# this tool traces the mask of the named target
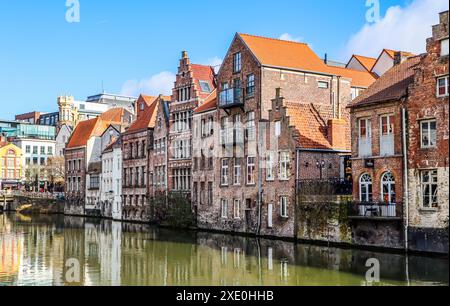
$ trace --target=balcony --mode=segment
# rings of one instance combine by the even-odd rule
[[[403,207],[402,203],[391,203],[393,204],[378,202],[351,202],[349,205],[349,217],[352,219],[359,219],[384,220],[401,221],[403,218]]]
[[[243,92],[241,88],[232,88],[230,89],[224,90],[220,92],[219,101],[219,107],[223,109],[227,109],[236,107],[240,107],[244,105],[243,98]]]

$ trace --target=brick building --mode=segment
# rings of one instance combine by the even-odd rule
[[[199,216],[211,216],[199,225],[204,228],[245,233],[257,233],[271,236],[294,237],[296,180],[340,178],[342,161],[350,151],[350,137],[349,115],[345,108],[351,99],[352,89],[367,89],[376,79],[371,73],[327,65],[305,44],[241,34],[236,34],[217,77],[218,88],[219,132],[214,134],[215,153],[214,168],[219,187],[213,193],[213,204],[199,207]]]
[[[168,190],[171,192],[180,192],[185,193],[190,196],[192,185],[192,121],[193,111],[207,99],[216,88],[215,75],[213,67],[195,64],[191,64],[187,52],[184,51],[179,65],[172,96],[172,100],[169,106],[170,117],[168,143],[169,147],[168,168]]]
[[[171,100],[171,97],[161,97],[157,103],[156,107],[155,124],[152,135],[153,140],[153,144],[150,148],[150,151],[148,157],[149,177],[148,182],[148,193],[150,197],[156,197],[160,195],[167,195],[168,178],[167,174],[168,154],[168,141],[169,119],[169,104]]]
[[[203,207],[212,206],[219,186],[219,180],[214,167],[215,157],[215,148],[219,144],[215,142],[214,134],[218,132],[218,125],[217,92],[215,89],[210,97],[206,99],[202,105],[195,109],[193,117],[193,154],[192,177],[193,184],[192,191],[192,205],[194,209],[198,224],[207,224],[209,219],[214,219],[214,216],[211,215],[212,211]]]
[[[149,133],[150,129],[154,127],[154,115],[158,98],[141,95],[138,99],[136,103],[137,108],[136,119],[122,136],[122,150],[123,160],[122,164],[123,186],[122,190],[123,220],[136,221],[149,221],[149,213],[147,197],[147,181]]]
[[[410,250],[443,253],[448,253],[449,149],[449,88],[448,11],[440,13],[440,24],[433,27],[433,37],[427,40],[427,53],[404,59],[405,53],[395,52],[394,67],[389,70],[374,84],[351,104],[352,140],[352,157],[354,182],[354,199],[361,202],[354,213],[377,223],[371,224],[372,234],[366,235],[371,244],[401,248],[406,247]],[[394,226],[391,220],[401,221]]]
[[[404,191],[404,160],[405,156],[403,123],[405,119],[408,92],[408,88],[414,81],[414,70],[420,61],[420,56],[414,56],[395,66],[378,79],[370,88],[350,104],[352,133],[352,163],[354,195],[355,200],[362,203],[359,208],[359,214],[369,217],[373,215],[379,217],[400,217],[402,207]]]
[[[123,178],[122,182],[123,186],[122,190],[123,216],[123,220],[145,222],[149,221],[150,215],[148,197],[149,199],[149,163],[150,159],[149,156],[154,148],[154,135],[155,125],[158,130],[157,118],[158,110],[171,97],[153,97],[141,95],[137,101],[137,112],[136,119],[126,132],[122,134],[122,153],[123,157],[122,170]]]
[[[432,37],[427,40],[427,53],[422,56],[419,65],[415,68],[414,82],[408,98],[408,191],[409,221],[408,219],[410,250],[448,252],[449,193],[449,53],[449,14],[446,10],[440,14],[440,24],[433,26]]]
[[[67,203],[65,209],[65,213],[71,215],[85,215],[86,193],[87,189],[86,178],[89,162],[93,156],[100,156],[101,152],[97,140],[111,124],[115,124],[122,125],[128,121],[130,114],[125,110],[121,108],[114,108],[102,114],[97,118],[81,122],[78,125],[71,136],[64,152],[65,160],[65,172],[66,184],[65,188]]]

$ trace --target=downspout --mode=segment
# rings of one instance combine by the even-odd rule
[[[260,85],[259,96],[260,100],[259,101],[259,117],[257,121],[258,123],[258,130],[257,128],[258,135],[258,139],[261,141],[258,141],[257,149],[258,165],[258,204],[257,202],[258,208],[258,214],[257,233],[258,237],[261,233],[262,213],[262,178],[261,155],[260,157],[261,149],[261,145],[262,141],[260,127],[261,127],[262,109],[261,105],[262,103],[262,77],[263,71],[260,65],[260,74],[259,81]]]
[[[296,169],[295,188],[294,195],[295,195],[294,222],[294,238],[297,239],[298,237],[298,221],[297,223],[299,212],[299,195],[298,191],[299,187],[300,171],[300,152],[296,147]]]
[[[406,109],[403,105],[402,112],[402,126],[403,132],[402,130],[403,145],[404,167],[404,193],[405,215],[405,251],[408,252],[409,248],[409,207],[408,188],[409,184],[408,179],[408,163],[407,138],[406,125],[407,127]]]

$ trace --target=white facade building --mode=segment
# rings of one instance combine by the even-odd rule
[[[64,150],[68,142],[73,131],[73,129],[69,126],[67,124],[63,124],[60,128],[57,134],[56,139],[56,148],[55,155],[58,156],[63,157],[64,155]]]
[[[115,220],[122,220],[122,214],[121,198],[122,194],[122,151],[120,138],[114,141],[103,151],[102,158],[102,173],[101,200],[104,210],[105,216],[113,218]]]
[[[56,144],[56,140],[31,139],[17,138],[13,143],[22,150],[22,160],[24,179],[28,181],[34,181],[34,176],[38,173],[39,188],[44,188],[47,180],[44,169],[47,164],[48,159],[55,156]]]

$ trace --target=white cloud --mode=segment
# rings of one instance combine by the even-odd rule
[[[295,37],[288,33],[286,33],[282,34],[279,38],[281,40],[291,41],[296,42],[300,42],[304,39],[301,37]]]
[[[385,16],[378,22],[371,24],[365,24],[361,30],[350,38],[341,53],[342,60],[347,60],[352,54],[356,54],[377,57],[383,48],[412,52],[418,54],[425,52],[426,46],[426,39],[431,36],[431,26],[439,23],[439,18],[438,13],[443,11],[448,10],[448,0],[415,0],[405,7],[396,6],[390,7],[387,11]]]
[[[147,79],[135,80],[129,80],[124,83],[122,87],[121,94],[128,96],[138,96],[141,94],[151,95],[156,96],[160,94],[169,95],[171,94],[172,90],[176,77],[174,74],[168,71],[164,71],[160,73],[155,75],[154,75]]]
[[[216,56],[215,57],[208,59],[207,63],[204,65],[208,65],[213,67],[215,71],[215,73],[218,73],[223,62],[223,59],[220,58]]]

